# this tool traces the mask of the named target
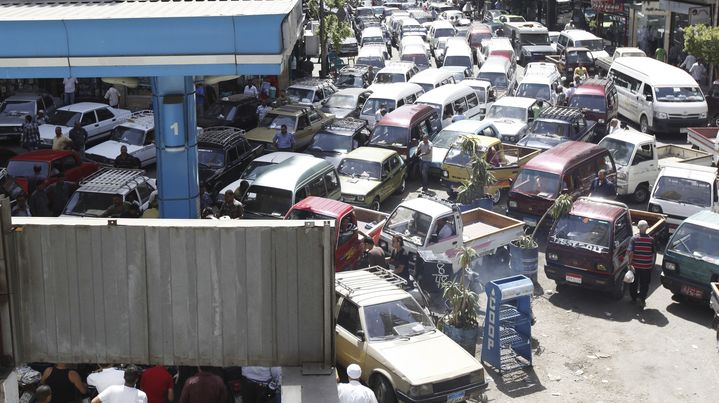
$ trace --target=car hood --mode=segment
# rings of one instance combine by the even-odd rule
[[[112,159],[116,158],[120,153],[120,149],[122,145],[126,146],[129,154],[131,154],[142,149],[142,146],[131,145],[113,140],[109,140],[101,143],[86,150],[86,154],[92,154],[101,156]]]
[[[335,115],[336,118],[344,118],[351,114],[354,110],[354,109],[335,108],[327,107],[322,107],[322,112]]]
[[[305,151],[305,153],[312,155],[318,158],[321,158],[331,163],[336,167],[338,167],[341,160],[345,153],[331,151],[309,150],[309,149]]]
[[[41,139],[48,139],[52,140],[55,136],[55,127],[60,127],[63,135],[67,136],[71,129],[70,127],[54,125],[50,124],[44,124],[39,126],[39,132]]]
[[[546,53],[550,54],[555,52],[551,45],[526,45],[522,46],[522,48],[529,52],[536,53]]]
[[[609,57],[609,55],[607,51],[603,50],[601,51],[596,51],[590,52],[590,53],[594,59],[605,57]]]
[[[515,135],[527,125],[523,121],[519,120],[504,118],[499,119],[484,119],[484,121],[492,122],[497,129],[500,135]]]
[[[218,171],[218,170],[208,168],[204,167],[200,167],[199,170],[199,175],[200,183],[205,182],[206,182],[212,178]]]
[[[375,356],[381,357],[380,361],[384,362],[409,383],[413,385],[418,385],[450,379],[482,369],[478,361],[457,344],[438,330],[403,340],[398,339],[388,342],[369,343],[369,348],[374,351]]]
[[[377,187],[382,183],[377,180],[363,178],[361,177],[352,177],[340,175],[340,183],[341,189],[343,194],[362,195],[366,195],[373,191]]]
[[[25,118],[23,117],[26,115],[13,115],[2,113],[4,114],[0,114],[0,126],[21,126],[24,122]]]
[[[448,152],[447,148],[438,147],[434,146],[432,148],[432,158],[431,165],[441,167],[444,160]]]
[[[516,144],[523,146],[542,150],[546,150],[564,142],[569,141],[565,138],[557,137],[553,136],[535,135],[527,135]]]
[[[250,141],[255,141],[259,142],[272,143],[274,137],[277,132],[276,129],[274,129],[263,127],[258,127],[251,130],[245,134],[246,139]]]

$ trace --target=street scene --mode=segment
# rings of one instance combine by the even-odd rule
[[[714,402],[719,394],[719,106],[717,1],[521,0],[469,1],[298,0],[203,2],[100,1],[96,2],[0,1],[0,34],[24,30],[67,37],[67,54],[0,49],[0,226],[3,230],[0,279],[0,350],[5,402],[111,403],[116,402],[510,402]],[[137,51],[97,36],[153,22],[135,34]],[[176,28],[180,20],[195,31],[196,39]]]

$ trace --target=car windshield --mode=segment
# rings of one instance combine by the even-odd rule
[[[712,205],[711,184],[709,183],[697,180],[670,176],[661,176],[656,183],[653,193],[653,198],[674,202],[690,204],[702,207],[709,207]]]
[[[560,179],[558,175],[541,171],[527,169],[523,169],[519,174],[512,186],[512,191],[531,196],[536,196],[544,198],[555,198],[559,191]]]
[[[219,149],[208,149],[198,148],[198,161],[200,166],[214,169],[221,168],[225,165],[225,155],[223,150]]]
[[[380,179],[381,171],[381,164],[377,162],[374,162],[357,159],[348,158],[344,158],[340,163],[338,167],[338,173],[341,175],[353,177],[361,177],[371,179]]]
[[[354,109],[357,105],[357,98],[351,95],[333,94],[328,100],[325,105],[326,106],[331,108],[348,109]]]
[[[465,67],[471,69],[473,64],[472,58],[467,56],[447,56],[444,61],[444,66],[454,66]]]
[[[419,246],[424,246],[432,221],[431,216],[403,206],[399,206],[388,219],[385,227],[390,234],[402,236],[404,240]]]
[[[477,47],[481,45],[482,40],[488,39],[492,38],[492,34],[489,32],[475,32],[470,34],[469,39],[469,44],[474,47]]]
[[[383,72],[385,73],[378,73],[375,78],[374,83],[380,83],[378,84],[387,83],[394,83],[405,82],[406,78],[404,74],[400,73],[389,73]]]
[[[252,185],[245,194],[242,201],[244,206],[245,212],[256,215],[270,217],[275,217],[279,218],[283,217],[292,205],[292,191],[263,186]]]
[[[478,78],[491,82],[492,87],[504,89],[507,89],[509,84],[508,82],[507,75],[503,73],[495,72],[480,72]]]
[[[606,112],[606,105],[604,96],[592,95],[576,95],[576,94],[570,98],[569,106],[583,109],[585,108],[595,112],[603,113]]]
[[[454,37],[455,35],[455,29],[451,28],[440,28],[435,30],[434,38],[449,37]]]
[[[465,135],[469,134],[469,133],[451,130],[443,129],[432,137],[430,140],[434,147],[443,148],[448,148],[452,146],[459,137]]]
[[[369,144],[373,145],[386,146],[390,145],[395,146],[404,147],[408,146],[409,138],[409,132],[408,128],[404,127],[377,125],[372,134]]]
[[[683,223],[677,230],[672,237],[667,247],[667,250],[690,256],[710,263],[715,265],[719,264],[719,248],[716,247],[719,245],[719,231],[715,229],[709,228],[690,223]]]
[[[482,104],[486,102],[486,89],[483,87],[475,86],[471,86],[478,98],[479,103]]]
[[[406,297],[402,299],[364,307],[364,318],[367,330],[369,340],[386,340],[401,337],[409,337],[425,333],[434,330],[432,322],[424,311],[412,297]]]
[[[700,102],[704,100],[704,97],[699,87],[656,87],[655,90],[657,100],[667,102]]]
[[[581,63],[586,64],[591,64],[594,60],[590,53],[586,51],[569,51],[566,55],[567,62],[570,64],[577,64]]]
[[[363,37],[362,40],[362,46],[369,44],[375,43],[378,44],[383,44],[384,46],[384,38],[380,36],[375,36],[377,37]]]
[[[634,144],[616,139],[606,137],[600,141],[599,145],[605,148],[609,151],[613,158],[616,164],[622,166],[627,166],[629,163],[635,148]]]
[[[34,102],[20,101],[7,101],[0,104],[0,113],[4,115],[15,116],[30,115],[34,115],[35,111]]]
[[[426,54],[402,54],[400,60],[404,62],[412,62],[419,67],[426,67],[430,66],[430,62]]]
[[[364,85],[364,81],[361,75],[340,74],[337,79],[335,85],[341,88],[351,88],[349,87],[358,88],[362,88]]]
[[[331,221],[335,221],[335,217],[325,215],[311,211],[307,210],[297,209],[293,209],[287,214],[286,219],[291,220],[316,220]]]
[[[65,208],[64,214],[72,215],[98,217],[102,216],[105,211],[112,206],[112,198],[117,195],[103,193],[81,192],[75,192],[70,199]]]
[[[379,57],[370,57],[364,56],[366,57],[359,56],[361,57],[358,57],[355,64],[359,65],[363,65],[372,66],[378,68],[383,68],[385,64],[385,62],[383,58]]]
[[[325,131],[321,131],[315,135],[311,144],[308,148],[308,151],[316,151],[331,152],[344,153],[352,150],[353,143],[353,139],[351,135],[341,135]]]
[[[389,99],[375,98],[369,98],[365,103],[362,110],[362,115],[370,115],[374,116],[375,112],[380,109],[380,106],[385,105],[388,113],[395,109],[396,104],[394,100]]]
[[[538,33],[534,34],[521,34],[520,37],[521,45],[549,45],[550,43],[549,37],[547,33]]]
[[[57,110],[49,116],[47,123],[51,125],[56,125],[70,127],[74,126],[75,122],[79,120],[82,114],[78,112],[73,112],[65,110]]]
[[[451,146],[443,162],[447,164],[458,166],[469,166],[471,159],[471,154],[467,152],[462,149],[461,143],[458,142]],[[484,148],[476,150],[479,152],[484,153],[485,149]]]
[[[290,101],[295,102],[312,103],[314,98],[314,90],[310,89],[291,87],[289,87],[286,92],[287,96]]]
[[[262,172],[268,167],[274,164],[271,162],[253,160],[255,161],[250,162],[242,173],[239,179],[255,180],[258,175]]]
[[[48,177],[48,170],[49,164],[47,163],[35,161],[12,160],[8,162],[7,170],[7,174],[16,177],[30,177],[35,175],[33,169],[36,165],[41,167],[40,175],[44,177]]]
[[[117,126],[113,131],[112,140],[123,143],[131,145],[136,145],[138,146],[143,145],[145,135],[144,131],[135,128],[131,128],[123,126]]]
[[[592,245],[608,248],[610,237],[610,223],[605,220],[601,220],[575,215],[563,215],[557,222],[554,227],[550,236],[550,241],[566,244],[573,246],[577,244]]]
[[[560,122],[540,120],[535,120],[532,125],[531,133],[534,134],[549,136],[568,137],[568,125],[564,123]]]
[[[416,104],[421,105],[426,105],[434,109],[439,117],[442,117],[442,105],[438,104],[431,103],[427,102],[419,102]],[[447,117],[446,115],[445,118]]]
[[[597,39],[578,40],[574,42],[575,46],[580,47],[584,47],[592,51],[604,51],[604,44],[602,39],[597,38]]]
[[[225,102],[219,102],[214,104],[206,111],[204,116],[211,119],[228,120],[234,120],[234,116],[236,112],[236,106],[233,104]]]
[[[546,100],[550,100],[550,86],[546,84],[528,83],[523,83],[519,85],[516,91],[516,96],[539,99]]]
[[[264,119],[261,121],[259,126],[262,127],[274,129],[280,129],[282,125],[286,125],[289,131],[293,131],[296,126],[296,116],[280,115],[272,113],[267,113]]]
[[[489,110],[486,117],[489,118],[500,119],[502,118],[519,120],[526,121],[527,117],[527,110],[523,108],[504,105],[498,105],[494,104]]]

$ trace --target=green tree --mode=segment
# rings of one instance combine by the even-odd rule
[[[353,31],[351,26],[347,20],[343,19],[341,21],[340,17],[345,17],[345,7],[348,0],[324,0],[324,6],[325,10],[324,15],[324,36],[320,37],[322,49],[325,49],[328,42],[335,51],[339,51],[341,45],[343,40],[348,37],[353,36]],[[309,0],[308,5],[309,11],[309,15],[312,20],[319,20],[319,0]]]
[[[719,27],[709,27],[702,24],[688,26],[684,32],[684,45],[687,52],[704,60],[704,62],[715,65],[719,64]]]

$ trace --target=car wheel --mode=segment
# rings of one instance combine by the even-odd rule
[[[502,196],[502,192],[501,189],[497,189],[495,193],[493,193],[491,197],[492,199],[493,204],[496,205],[500,202]]]
[[[717,114],[713,116],[709,122],[709,124],[710,126],[719,127],[719,114]]]
[[[650,129],[648,123],[647,117],[646,116],[642,116],[640,119],[640,131],[643,133],[649,134],[650,133]]]
[[[370,206],[371,209],[377,211],[379,211],[381,207],[379,198],[378,197],[374,199]]]
[[[406,177],[403,177],[402,180],[400,187],[397,189],[396,194],[400,195],[403,194],[406,188]]]
[[[626,283],[623,281],[624,277],[623,275],[620,277],[617,285],[615,285],[615,288],[612,294],[612,297],[617,300],[621,300],[624,296],[626,289]]]
[[[370,387],[374,393],[377,399],[378,403],[396,403],[395,395],[390,383],[386,378],[380,375],[376,375],[372,380],[370,384]]]
[[[649,191],[647,186],[645,185],[639,185],[635,190],[632,196],[632,198],[635,203],[642,203],[646,202],[649,196]]]

